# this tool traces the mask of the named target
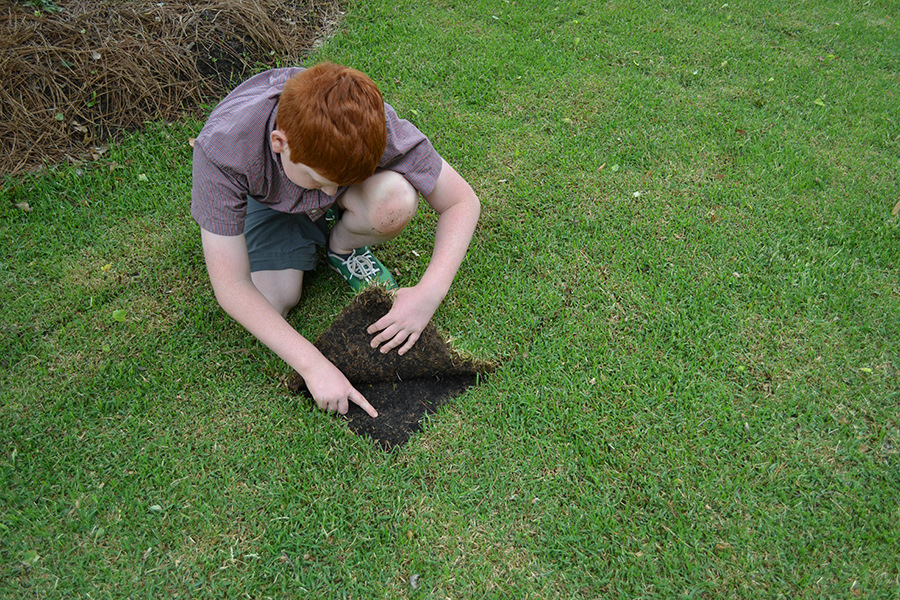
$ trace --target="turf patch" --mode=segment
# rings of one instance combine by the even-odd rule
[[[390,295],[381,288],[371,287],[359,294],[315,341],[315,346],[346,375],[348,379],[378,411],[379,416],[373,419],[353,403],[344,418],[353,432],[370,438],[387,450],[405,444],[411,436],[421,429],[423,416],[436,411],[443,405],[483,379],[496,368],[496,363],[463,356],[452,348],[434,325],[430,323],[422,333],[415,346],[402,356],[395,351],[384,354],[370,346],[371,336],[365,330],[390,310],[392,303]],[[289,390],[307,393],[302,377],[295,373],[288,383]]]

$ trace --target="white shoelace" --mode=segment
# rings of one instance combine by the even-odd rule
[[[378,272],[378,268],[368,254],[362,254],[358,255],[353,252],[347,259],[343,259],[342,263],[349,271],[353,277],[367,281],[374,279]]]

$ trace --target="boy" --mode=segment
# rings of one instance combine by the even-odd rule
[[[201,227],[201,241],[210,278],[219,306],[301,375],[319,408],[345,414],[351,401],[376,418],[377,412],[336,367],[286,322],[285,315],[300,299],[304,271],[314,269],[317,246],[327,246],[327,262],[357,291],[373,280],[395,290],[392,310],[368,328],[372,347],[404,354],[412,347],[447,293],[471,241],[480,213],[480,204],[470,185],[438,155],[426,137],[407,121],[399,119],[373,82],[361,72],[328,62],[309,68],[276,69],[256,75],[235,89],[214,110],[194,144],[191,214]],[[398,236],[415,214],[420,193],[438,214],[432,259],[418,284],[398,289],[391,275],[367,248]],[[335,204],[341,216],[328,233],[324,215]]]

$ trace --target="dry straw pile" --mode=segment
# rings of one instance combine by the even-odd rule
[[[0,174],[17,174],[47,162],[87,155],[115,132],[138,128],[147,120],[175,120],[195,111],[204,101],[220,99],[231,85],[257,67],[297,63],[316,40],[325,34],[340,13],[336,0],[213,0],[205,2],[131,0],[31,0],[0,4],[0,71],[4,80],[0,89]]]

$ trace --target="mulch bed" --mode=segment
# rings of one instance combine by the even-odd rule
[[[464,356],[452,349],[443,336],[433,324],[429,324],[411,350],[401,357],[396,350],[383,354],[369,345],[371,338],[366,329],[390,310],[392,297],[381,288],[373,287],[356,296],[351,303],[315,341],[316,347],[346,375],[348,379],[378,411],[379,416],[373,419],[353,403],[344,418],[352,432],[371,438],[386,450],[405,444],[411,436],[421,429],[422,419],[489,375],[496,367],[496,363]],[[298,373],[288,381],[288,388],[295,392],[305,392],[305,385]]]
[[[318,39],[326,35],[341,15],[337,0],[215,0],[201,2],[142,0],[19,0],[0,7],[0,72],[4,78],[0,91],[0,174],[16,174],[68,158],[75,160],[103,153],[102,144],[117,132],[141,128],[146,121],[176,120],[197,113],[204,102],[214,103],[241,80],[262,67],[297,64]]]

